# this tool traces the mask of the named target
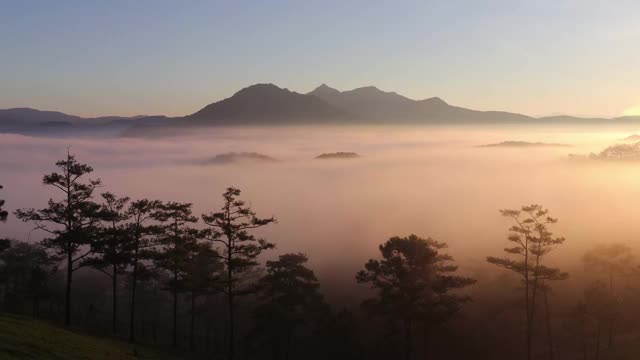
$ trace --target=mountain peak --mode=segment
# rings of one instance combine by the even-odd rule
[[[433,97],[422,100],[421,102],[436,105],[449,105],[445,101],[438,97]]]
[[[314,119],[327,120],[333,120],[343,115],[342,111],[330,105],[319,97],[304,95],[269,83],[250,85],[239,91],[229,98],[210,104],[188,117],[218,123],[229,124],[234,123],[253,123],[258,120],[265,120],[283,123],[298,121],[309,121]]]
[[[340,94],[340,91],[334,88],[330,87],[324,83],[323,83],[312,91],[307,94],[310,95],[317,95],[315,96],[324,95],[329,95]]]
[[[281,88],[271,83],[260,83],[251,85],[240,90],[234,94],[234,96],[250,94],[262,94],[273,93],[290,92],[289,90]]]
[[[375,93],[383,93],[385,92],[381,90],[374,86],[365,86],[363,87],[362,87],[351,90],[351,92],[368,93],[370,94]]]

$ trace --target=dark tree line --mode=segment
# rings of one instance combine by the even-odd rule
[[[497,356],[487,347],[488,333],[477,334],[464,325],[465,308],[472,305],[469,291],[477,290],[475,278],[461,275],[445,243],[414,235],[391,238],[379,246],[379,257],[368,260],[355,276],[360,298],[364,298],[359,308],[337,308],[326,300],[306,254],[292,252],[262,260],[262,256],[276,245],[259,236],[261,229],[277,222],[274,217],[260,217],[241,197],[241,190],[229,186],[222,194],[220,209],[196,217],[191,203],[132,198],[99,191],[101,180],[91,178],[92,166],[80,163],[69,153],[65,159],[56,163],[57,171],[42,177],[54,195],[42,209],[21,209],[14,212],[18,219],[32,224],[46,236],[38,244],[0,239],[0,289],[2,310],[32,314],[36,316],[62,314],[62,323],[90,329],[103,329],[134,342],[168,343],[193,355],[203,353],[212,358],[324,359],[329,358],[368,359],[397,358],[514,358]],[[570,331],[559,331],[558,311],[552,312],[554,283],[567,279],[569,274],[552,265],[547,255],[565,241],[550,230],[558,222],[541,205],[529,205],[517,210],[502,210],[500,214],[511,221],[505,257],[487,257],[488,263],[508,270],[518,281],[502,283],[501,287],[516,285],[517,299],[498,304],[504,309],[514,304],[518,309],[512,333],[523,335],[514,345],[523,359],[562,358],[569,352],[596,359],[613,350],[617,335],[628,329],[621,315],[626,307],[623,283],[639,271],[629,246],[618,244],[603,245],[586,253],[582,260],[595,279],[586,285],[579,303],[571,305],[562,326]],[[9,215],[0,199],[0,221]]]
[[[5,200],[1,199],[0,200],[0,222],[5,222],[8,216],[8,211],[4,210],[3,207],[5,204]],[[4,186],[0,185],[0,189],[3,189],[3,187]]]

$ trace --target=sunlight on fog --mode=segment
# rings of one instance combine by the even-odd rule
[[[567,238],[566,244],[550,255],[550,261],[566,258],[578,265],[581,254],[595,243],[615,241],[634,245],[640,233],[637,213],[640,202],[640,164],[569,160],[568,154],[597,152],[633,133],[632,129],[599,130],[563,128],[540,129],[512,126],[495,127],[426,127],[250,128],[218,128],[170,137],[147,139],[49,139],[0,134],[0,150],[5,155],[0,162],[5,197],[9,211],[21,207],[43,207],[49,191],[40,182],[43,174],[54,170],[54,162],[64,157],[68,144],[81,162],[92,165],[108,191],[137,198],[143,197],[194,202],[196,215],[221,207],[220,195],[227,186],[238,186],[260,215],[275,215],[280,222],[262,234],[277,244],[278,252],[301,251],[310,255],[311,264],[322,278],[351,284],[356,269],[377,251],[377,245],[393,235],[416,234],[448,243],[463,271],[476,272],[486,267],[485,256],[502,252],[509,222],[499,215],[498,209],[517,208],[525,204],[538,203],[548,208],[560,221],[554,232]],[[262,162],[254,159],[232,163],[202,165],[206,160],[230,152],[255,152],[279,160]],[[31,227],[11,217],[4,229],[5,234],[23,240],[39,240],[43,234],[30,231]],[[567,144],[573,147],[477,147],[509,140]],[[355,152],[362,156],[354,159],[314,160],[317,155],[330,152]]]

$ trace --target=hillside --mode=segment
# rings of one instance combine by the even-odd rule
[[[177,359],[161,353],[113,339],[95,337],[78,333],[50,325],[44,322],[9,314],[0,313],[0,359],[10,360],[15,359],[78,359],[106,360],[127,359]]]
[[[421,100],[413,100],[393,92],[385,92],[373,86],[362,87],[346,91],[340,91],[323,84],[307,94],[320,98],[329,104],[350,114],[364,122],[403,123],[427,124],[434,123],[451,123],[478,122],[482,123],[499,122],[517,122],[531,120],[528,116],[512,113],[496,111],[485,112],[467,109],[450,105],[438,97],[433,97]]]
[[[325,122],[339,119],[346,116],[346,112],[340,110],[317,97],[305,95],[280,88],[272,84],[255,84],[239,91],[229,98],[208,105],[194,114],[185,117],[185,121],[204,125],[249,124],[273,124],[312,123],[320,121]]]

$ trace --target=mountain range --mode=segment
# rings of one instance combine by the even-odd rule
[[[623,117],[610,119],[596,118],[581,118],[569,116],[559,116],[536,118],[520,114],[500,111],[479,111],[451,105],[437,97],[420,100],[413,100],[393,92],[386,92],[372,86],[363,87],[347,91],[340,91],[323,84],[307,94],[302,94],[271,84],[256,84],[240,90],[230,97],[210,104],[192,114],[183,117],[145,116],[123,117],[111,116],[92,118],[85,118],[52,111],[43,111],[27,108],[19,108],[0,110],[0,132],[57,136],[78,133],[111,135],[118,134],[141,135],[159,128],[170,127],[256,125],[373,124],[393,125],[398,124],[483,124],[530,123],[543,124],[578,124],[623,123],[640,121],[640,117]]]

